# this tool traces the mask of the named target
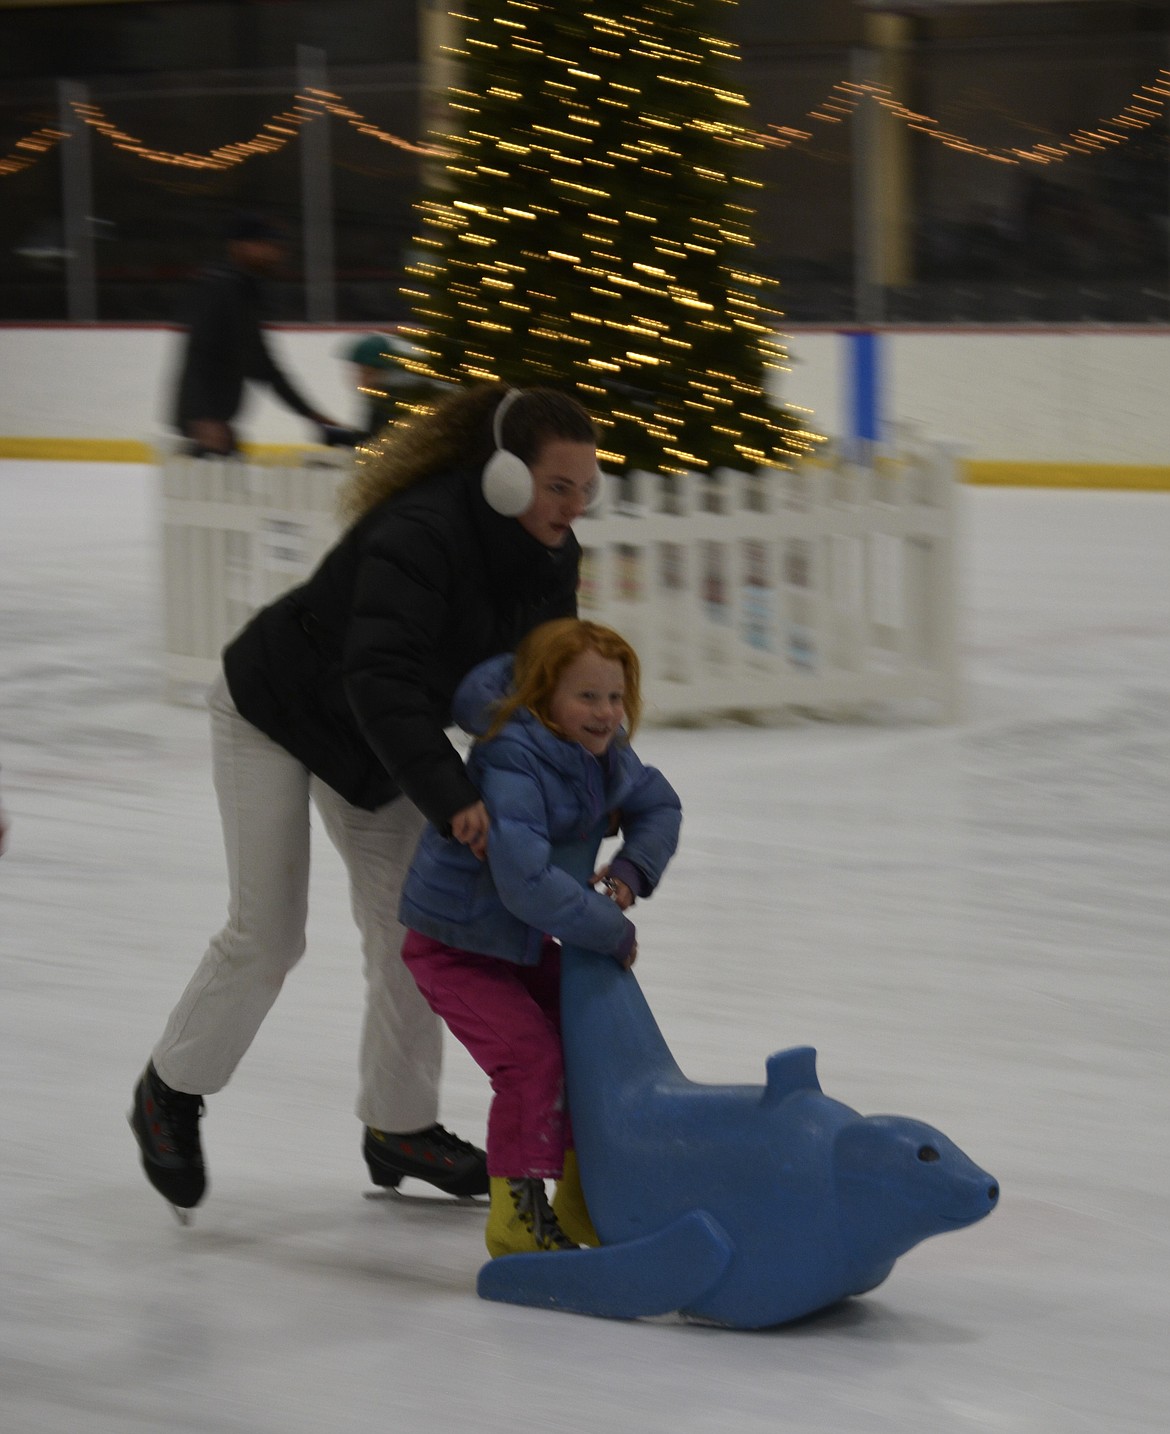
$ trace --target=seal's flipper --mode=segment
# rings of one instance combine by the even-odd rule
[[[481,1298],[603,1317],[626,1319],[666,1314],[693,1304],[721,1278],[731,1259],[734,1247],[720,1225],[704,1211],[692,1211],[654,1234],[628,1242],[577,1251],[503,1256],[482,1266],[476,1286]]]

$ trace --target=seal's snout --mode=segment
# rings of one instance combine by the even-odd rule
[[[990,1205],[994,1207],[997,1204],[999,1196],[999,1185],[993,1182],[988,1188],[987,1194]]]

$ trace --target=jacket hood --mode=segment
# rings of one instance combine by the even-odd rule
[[[511,691],[514,666],[513,655],[506,652],[479,664],[460,683],[453,702],[453,714],[460,727],[480,740],[491,725],[495,707]],[[514,713],[500,733],[491,739],[491,743],[514,744],[535,750],[543,761],[563,772],[580,771],[583,760],[591,762],[595,760],[577,743],[560,738],[524,707]]]
[[[600,794],[612,765],[608,755],[600,761],[578,743],[557,736],[526,708],[519,708],[489,745],[498,745],[503,749],[510,745],[536,752],[541,761],[571,780],[591,777]]]
[[[452,705],[453,718],[460,728],[474,737],[482,737],[491,724],[492,710],[508,693],[512,684],[514,663],[512,653],[502,653],[479,664],[463,678],[456,691]]]

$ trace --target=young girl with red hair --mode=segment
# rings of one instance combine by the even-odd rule
[[[424,833],[403,890],[399,919],[408,930],[402,954],[423,995],[490,1078],[494,1093],[488,1124],[487,1159],[491,1198],[486,1240],[491,1255],[562,1249],[596,1241],[580,1186],[565,1103],[559,1009],[559,941],[567,941],[629,967],[636,956],[635,928],[627,913],[637,898],[651,895],[675,849],[681,820],[679,797],[659,771],[643,765],[628,743],[642,710],[637,654],[617,632],[597,624],[568,617],[536,628],[512,655],[493,658],[468,674],[455,698],[454,715],[467,730],[484,734],[472,749],[467,767],[492,820],[479,851],[446,838],[432,825]],[[616,818],[624,840],[614,859],[584,886],[564,869],[566,852],[588,845],[590,865]],[[543,1181],[560,1181],[550,1208]]]

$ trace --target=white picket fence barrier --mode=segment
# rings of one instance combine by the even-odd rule
[[[610,477],[598,510],[575,526],[584,551],[580,613],[618,628],[635,645],[643,665],[647,720],[668,722],[725,714],[759,718],[791,709],[845,716],[875,704],[926,704],[931,714],[946,721],[959,715],[960,689],[956,634],[956,480],[954,455],[938,445],[908,441],[870,467],[847,463],[828,451],[790,471],[677,478],[637,473],[625,483]],[[167,681],[177,699],[213,678],[223,645],[250,613],[307,574],[337,534],[336,489],[348,468],[348,456],[313,449],[299,460],[261,464],[170,456],[162,464]]]
[[[165,673],[169,696],[182,702],[215,679],[223,647],[254,611],[306,577],[338,534],[337,489],[350,470],[351,456],[343,450],[313,449],[270,461],[194,458],[181,453],[160,453]]]

